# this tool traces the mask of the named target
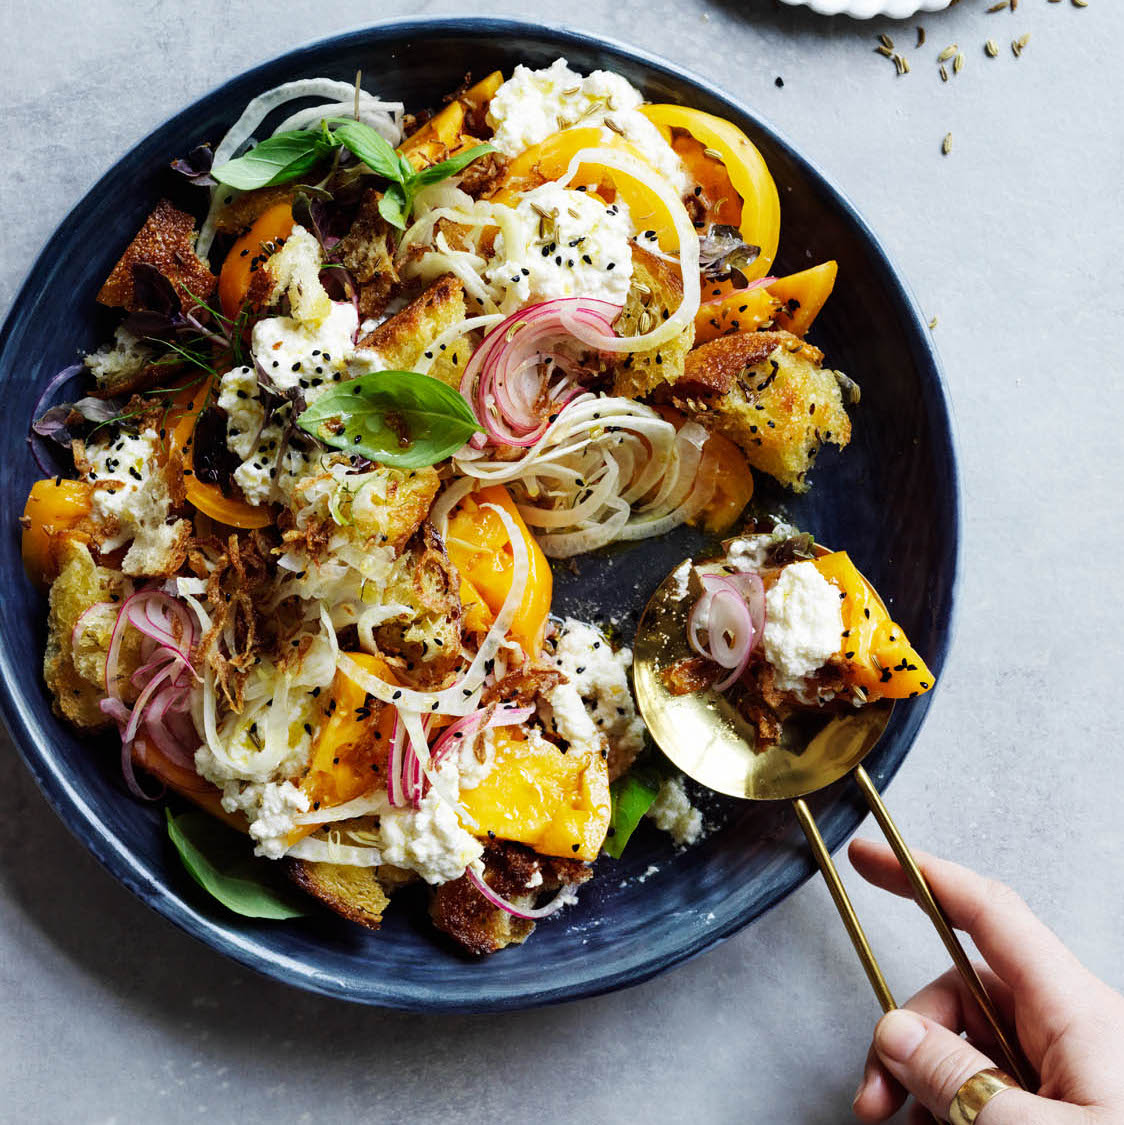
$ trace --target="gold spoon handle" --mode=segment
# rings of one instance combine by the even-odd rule
[[[897,1007],[849,897],[808,805],[803,798],[795,798],[793,804],[799,821],[840,915],[883,1011],[887,1012]]]
[[[853,775],[884,835],[908,878],[918,903],[932,921],[966,986],[985,1016],[1011,1073],[1026,1090],[1037,1089],[1035,1077],[1005,1029],[1000,1015],[967,954],[864,767],[860,764],[853,770]]]

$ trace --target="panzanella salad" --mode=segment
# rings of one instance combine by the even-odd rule
[[[680,779],[647,743],[630,688],[631,654],[592,622],[552,617],[552,565],[617,542],[643,540],[690,522],[720,536],[738,531],[758,470],[800,493],[821,444],[847,445],[856,388],[804,337],[834,285],[834,261],[783,278],[771,275],[781,223],[777,191],[759,151],[734,124],[687,106],[654,104],[616,73],[576,74],[564,61],[465,84],[433,115],[327,78],[295,81],[257,96],[217,144],[182,155],[177,202],[160,200],[96,296],[121,316],[113,338],[45,387],[31,437],[37,456],[69,458],[63,471],[45,459],[22,518],[26,569],[49,590],[49,639],[43,668],[58,712],[81,731],[117,731],[126,785],[139,799],[177,793],[242,835],[242,850],[354,922],[376,929],[393,893],[410,882],[428,883],[434,925],[478,955],[524,940],[537,921],[570,902],[602,853],[617,856],[644,815],[686,846],[703,830]],[[793,561],[776,575],[739,566],[696,619],[697,687],[748,674],[754,629],[774,675],[754,681],[767,704],[804,699],[856,623],[830,585],[853,581],[842,563]],[[169,811],[169,835],[197,880],[237,911],[263,917],[288,916],[287,883],[225,870],[203,840],[210,817]]]

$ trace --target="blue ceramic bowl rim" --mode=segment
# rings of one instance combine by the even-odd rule
[[[1,357],[29,295],[44,283],[53,249],[65,240],[76,215],[103,192],[114,188],[116,167],[148,138],[188,120],[199,106],[271,67],[291,60],[295,69],[312,61],[318,51],[356,45],[375,49],[397,41],[462,32],[507,37],[530,35],[550,38],[562,49],[568,47],[605,49],[674,81],[697,88],[756,124],[802,173],[823,187],[884,269],[899,308],[929,369],[930,412],[939,411],[944,426],[933,451],[946,490],[949,515],[944,554],[951,578],[948,582],[945,627],[930,663],[939,672],[944,665],[956,628],[961,561],[962,492],[959,480],[955,418],[939,357],[915,297],[884,247],[850,199],[776,128],[714,83],[662,57],[614,39],[561,26],[502,17],[433,16],[382,21],[309,42],[243,71],[165,120],[120,157],[84,195],[59,224],[26,275],[0,331]],[[471,1004],[397,993],[392,982],[377,981],[363,994],[298,958],[263,949],[254,937],[246,937],[196,910],[161,883],[149,880],[138,860],[97,819],[60,760],[50,752],[47,732],[36,722],[24,700],[13,690],[12,659],[0,634],[0,713],[15,745],[54,812],[106,870],[145,903],[189,935],[247,967],[276,980],[328,996],[361,1003],[413,1010],[500,1011],[542,1006],[594,996],[641,983],[724,942],[803,885],[816,871],[810,864],[794,880],[777,888],[756,912],[737,914],[670,951],[663,950],[613,973],[591,976],[576,987],[539,989],[516,996],[503,995]],[[921,723],[902,747],[900,757],[882,769],[877,782],[883,789],[897,773],[920,729]],[[865,818],[859,809],[852,824],[825,838],[830,850],[836,851]]]

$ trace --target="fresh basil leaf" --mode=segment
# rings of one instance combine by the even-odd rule
[[[206,813],[192,811],[175,816],[166,808],[168,835],[187,870],[201,887],[233,912],[246,917],[268,919],[288,919],[306,914],[277,883],[269,860],[256,859],[248,854],[250,841]]]
[[[619,859],[628,841],[659,793],[661,781],[649,771],[635,769],[615,780],[610,786],[611,808],[610,826],[602,850],[611,857]]]
[[[298,417],[299,426],[329,446],[397,468],[417,468],[435,464],[454,453],[480,428],[468,403],[458,392],[433,377],[406,371],[374,372],[333,387]]]
[[[211,169],[211,174],[221,183],[240,190],[249,190],[288,182],[301,176],[322,159],[334,146],[334,142],[316,131],[299,130],[277,134],[262,141],[243,155]]]
[[[458,173],[481,156],[497,151],[492,144],[480,144],[437,164],[424,168],[414,176],[411,185],[422,187],[437,183]]]
[[[402,182],[402,174],[398,156],[393,147],[373,128],[355,120],[337,117],[326,122],[333,128],[333,136],[337,143],[341,143],[373,171],[395,182]]]
[[[398,183],[391,183],[379,200],[378,207],[381,216],[393,226],[401,230],[406,230],[406,219],[409,207],[404,189]]]

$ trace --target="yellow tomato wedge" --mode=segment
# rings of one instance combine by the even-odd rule
[[[606,139],[600,127],[579,127],[567,129],[551,135],[514,158],[508,165],[503,178],[491,196],[494,201],[514,206],[521,193],[564,176],[574,155],[581,150],[600,148],[626,154],[650,168],[642,153],[617,133]],[[658,196],[645,185],[625,173],[594,163],[580,165],[568,188],[585,188],[609,204],[618,197],[628,205],[630,216],[638,230],[655,230],[661,246],[666,252],[678,252],[678,241],[672,216]]]
[[[611,808],[607,764],[597,749],[583,752],[572,747],[565,753],[542,737],[529,737],[517,728],[504,728],[494,732],[495,760],[493,769],[478,785],[461,791],[461,800],[467,812],[477,821],[479,835],[494,832],[497,837],[525,844],[541,854],[593,861],[597,857],[609,826]]]
[[[25,571],[31,579],[44,586],[49,585],[58,574],[57,550],[61,541],[77,534],[76,528],[90,512],[92,488],[88,482],[55,478],[48,478],[34,483],[29,493],[23,513],[21,551]]]
[[[805,335],[832,292],[838,270],[837,261],[829,260],[806,270],[780,278],[768,286],[768,291],[779,303],[776,318],[777,325],[800,337]]]
[[[409,160],[416,172],[444,160],[482,142],[470,133],[467,121],[469,113],[479,118],[503,81],[502,71],[495,71],[458,96],[402,142],[397,151]]]
[[[744,241],[760,247],[760,255],[746,270],[748,280],[766,276],[776,256],[780,231],[780,207],[777,189],[763,157],[742,130],[727,120],[692,108],[667,104],[649,104],[638,108],[657,127],[669,142],[675,145],[675,130],[682,130],[702,146],[704,158],[723,165],[732,187],[741,200],[740,220],[737,224]],[[713,191],[717,182],[714,174],[709,174],[699,186]],[[686,151],[691,157],[688,168],[697,163],[693,150],[681,145],[681,157]]]
[[[463,500],[449,520],[445,547],[461,578],[461,594],[466,632],[486,632],[500,609],[511,587],[514,565],[514,555],[506,529],[497,514],[482,505],[493,504],[503,508],[519,528],[530,563],[527,586],[509,633],[533,660],[541,654],[546,621],[552,598],[552,574],[545,556],[528,529],[506,489],[501,485],[493,485],[474,492]]]
[[[928,691],[933,683],[933,677],[923,660],[910,644],[902,628],[892,621],[873,587],[854,565],[846,552],[834,552],[815,558],[814,564],[824,577],[838,587],[845,596],[841,601],[845,634],[838,654],[847,661],[847,680],[870,692],[891,699],[910,698]]]
[[[322,709],[326,717],[313,744],[308,770],[296,783],[308,797],[311,809],[329,808],[349,801],[385,784],[385,769],[396,710],[389,706],[377,707],[377,716],[367,709],[365,691],[342,673],[337,671],[327,697],[322,699]],[[347,654],[368,673],[390,683],[398,682],[383,659],[363,652]],[[315,829],[315,824],[295,828],[288,838],[291,845]]]
[[[262,213],[246,233],[236,240],[223,262],[218,283],[218,296],[222,314],[231,320],[236,318],[249,292],[253,274],[276,247],[277,243],[287,238],[291,232],[294,222],[290,203],[277,203]]]
[[[193,436],[197,420],[207,401],[212,380],[206,379],[185,388],[175,398],[166,420],[171,450],[180,452],[184,463],[185,497],[201,512],[222,523],[241,529],[263,528],[273,523],[273,516],[269,506],[255,507],[235,497],[227,497],[217,485],[201,481],[193,473]]]
[[[703,301],[695,318],[695,346],[730,333],[741,331],[754,331],[773,321],[780,306],[780,301],[765,286],[747,290],[733,290]]]
[[[776,279],[766,286],[760,285],[751,289],[737,289],[729,282],[708,286],[695,319],[695,341],[696,345],[736,331],[754,331],[771,322],[799,337],[805,336],[833,290],[838,268],[833,259],[805,270]]]

